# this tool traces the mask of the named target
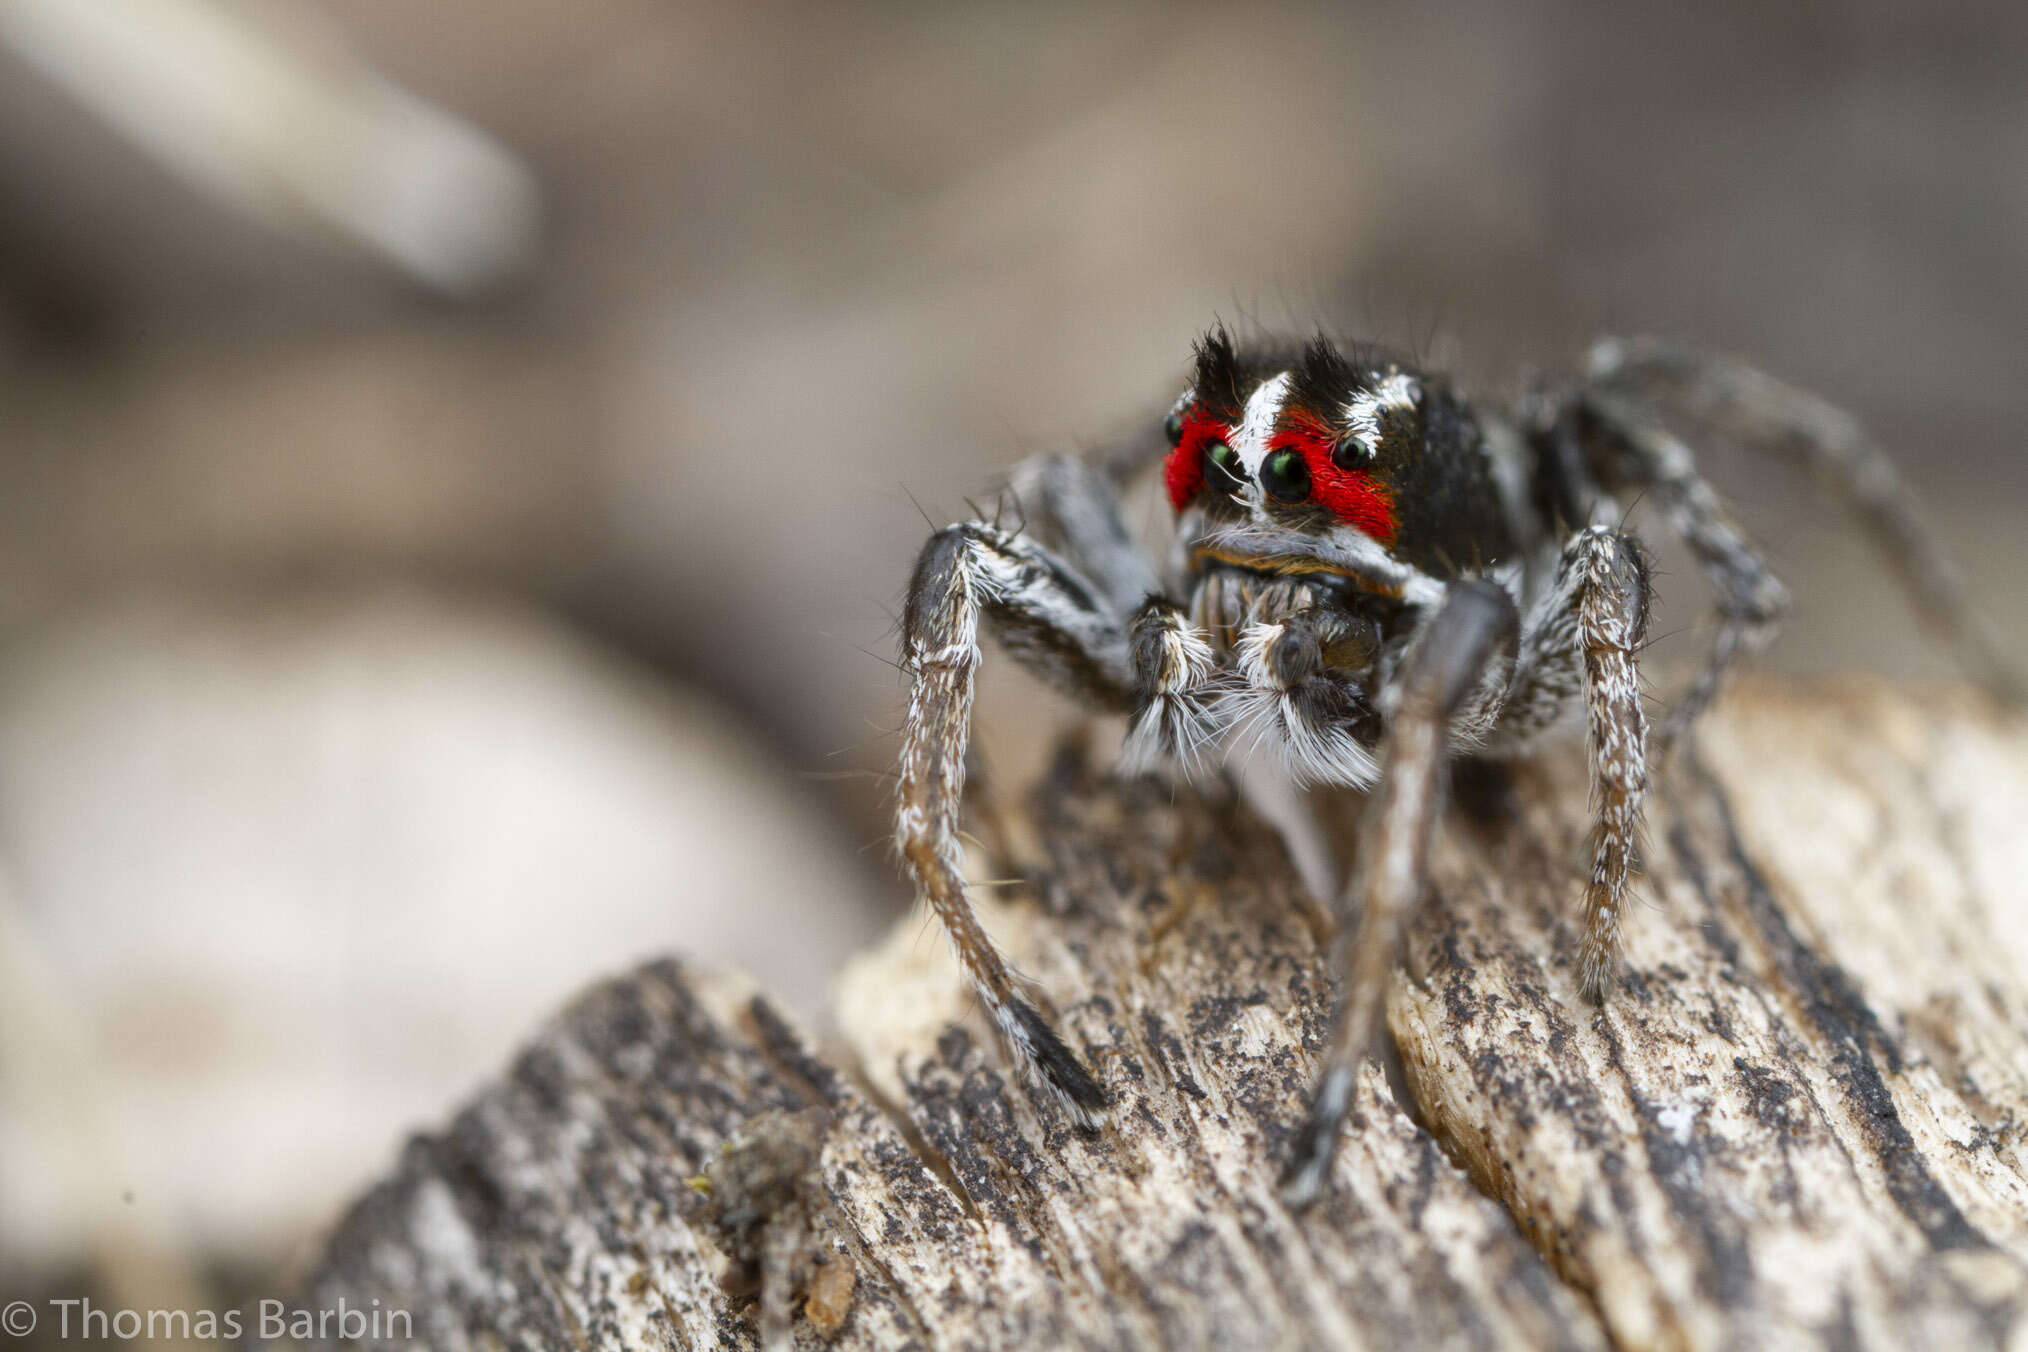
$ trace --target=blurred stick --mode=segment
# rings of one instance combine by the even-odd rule
[[[170,169],[223,203],[288,230],[331,234],[384,260],[421,285],[452,294],[476,293],[525,268],[535,248],[539,210],[535,178],[513,154],[471,125],[384,80],[362,65],[342,60],[313,61],[215,0],[0,0],[0,41]]]

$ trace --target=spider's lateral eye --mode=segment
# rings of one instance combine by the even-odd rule
[[[1331,461],[1338,469],[1347,470],[1360,468],[1369,464],[1376,458],[1374,448],[1354,436],[1345,436],[1338,441],[1332,450]]]
[[[1283,449],[1271,453],[1261,466],[1261,481],[1267,492],[1278,500],[1286,502],[1301,502],[1310,496],[1311,478],[1308,465],[1301,453],[1291,449]]]
[[[1169,444],[1173,447],[1180,445],[1183,433],[1183,420],[1180,411],[1172,411],[1164,421],[1164,432]]]
[[[1224,440],[1212,440],[1205,444],[1203,450],[1205,481],[1214,491],[1229,494],[1240,492],[1244,484],[1244,467],[1239,455]]]

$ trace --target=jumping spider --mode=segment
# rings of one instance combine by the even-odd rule
[[[1449,756],[1523,757],[1583,711],[1596,824],[1576,982],[1583,999],[1602,1002],[1612,981],[1649,770],[1708,705],[1733,661],[1771,638],[1789,597],[1654,411],[1666,397],[1750,448],[1797,453],[1841,489],[1929,618],[1989,677],[2001,673],[1989,640],[1965,608],[1957,575],[1912,517],[1893,466],[1843,413],[1743,366],[1652,343],[1599,343],[1579,380],[1531,394],[1507,415],[1465,401],[1444,378],[1378,348],[1236,342],[1216,328],[1197,344],[1190,384],[1166,416],[1166,451],[1153,438],[1099,462],[1042,456],[1013,473],[1022,529],[972,519],[935,532],[921,553],[908,591],[902,646],[910,682],[895,833],[905,870],[952,937],[961,965],[1017,1056],[1083,1128],[1098,1125],[1108,1095],[1018,987],[966,900],[958,827],[982,624],[1019,661],[1077,701],[1128,717],[1124,766],[1202,776],[1210,753],[1238,728],[1263,729],[1299,781],[1368,789],[1352,876],[1338,900],[1342,994],[1311,1107],[1285,1164],[1283,1196],[1298,1207],[1320,1194],[1351,1101],[1355,1070],[1376,1032],[1405,913],[1420,898]],[[1718,596],[1715,642],[1694,681],[1651,734],[1636,664],[1649,621],[1651,568],[1618,499],[1639,495],[1692,551]],[[1164,574],[1141,555],[1120,519],[1118,493],[1157,454],[1177,521],[1177,550]]]

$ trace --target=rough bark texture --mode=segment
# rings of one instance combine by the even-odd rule
[[[1645,895],[1629,926],[1628,979],[1602,1014],[1575,1001],[1573,975],[1586,795],[1577,750],[1523,767],[1491,825],[1455,819],[1438,851],[1434,892],[1414,922],[1389,1012],[1415,1102],[1412,1116],[1371,1068],[1330,1199],[1299,1218],[1276,1203],[1272,1179],[1323,1037],[1327,986],[1314,911],[1271,832],[1226,801],[1106,780],[1070,757],[1031,796],[1032,888],[982,888],[989,924],[1056,1007],[1117,1101],[1112,1127],[1089,1140],[1017,1084],[934,935],[912,920],[847,972],[839,996],[846,1047],[827,1061],[740,983],[661,962],[588,993],[442,1133],[414,1140],[394,1173],[344,1219],[302,1293],[306,1307],[403,1307],[431,1347],[752,1346],[771,1301],[798,1347],[2017,1346],[2028,1333],[2028,833],[2028,733],[1956,693],[1913,695],[1857,683],[1798,690],[1758,683],[1725,704],[1652,798]]]

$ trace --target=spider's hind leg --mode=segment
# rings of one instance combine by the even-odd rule
[[[908,875],[951,937],[961,966],[1011,1047],[1081,1127],[1095,1127],[1106,1109],[1105,1091],[1041,1014],[1021,994],[1003,956],[979,923],[966,896],[959,826],[982,624],[991,628],[1011,654],[1051,683],[1103,708],[1122,709],[1129,704],[1127,642],[1118,619],[1077,571],[1037,543],[983,522],[967,522],[936,532],[918,558],[903,619],[903,654],[911,685],[900,766],[894,840]]]
[[[1664,394],[1746,449],[1781,453],[1798,461],[1852,513],[1910,597],[1919,620],[1955,648],[1964,669],[2018,704],[2028,697],[2028,682],[2004,656],[1997,633],[1987,616],[1969,603],[1963,576],[1946,550],[1912,509],[1914,498],[1889,456],[1851,415],[1810,393],[1788,385],[1744,363],[1653,339],[1602,341],[1589,357],[1589,378],[1598,388],[1638,398]]]

